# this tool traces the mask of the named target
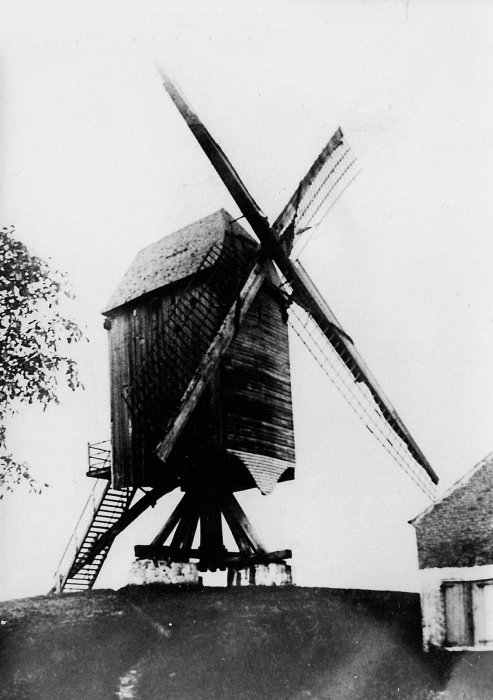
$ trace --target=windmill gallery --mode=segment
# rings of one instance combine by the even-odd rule
[[[166,90],[242,212],[239,221],[222,209],[140,251],[104,310],[110,348],[112,443],[90,446],[88,475],[98,480],[81,519],[85,526],[75,546],[69,545],[57,572],[55,586],[58,591],[92,588],[115,537],[164,495],[179,487],[184,495],[150,543],[135,546],[137,571],[161,581],[197,583],[201,571],[227,570],[229,584],[290,583],[289,550],[267,551],[235,497],[235,492],[253,488],[269,494],[279,482],[294,479],[295,457],[290,374],[288,325],[294,330],[373,435],[430,497],[438,478],[336,318],[295,256],[297,247],[325,215],[353,177],[355,159],[340,129],[332,136],[272,226],[245,187],[226,155],[167,75],[160,72]],[[224,547],[223,522],[228,526],[238,550],[230,552]],[[242,225],[243,218],[254,235]]]

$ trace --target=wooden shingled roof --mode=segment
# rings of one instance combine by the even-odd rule
[[[215,243],[222,244],[226,231],[252,239],[242,226],[224,209],[219,210],[169,235],[139,251],[120,283],[103,310],[102,314],[109,314],[116,309],[144,295],[194,274],[198,269],[211,246]]]

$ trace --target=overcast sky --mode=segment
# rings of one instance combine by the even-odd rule
[[[88,340],[76,350],[85,391],[64,395],[59,408],[22,410],[10,429],[10,445],[19,458],[29,460],[34,474],[51,485],[40,497],[20,492],[1,501],[0,551],[7,574],[0,583],[1,598],[44,593],[92,483],[86,476],[86,443],[110,437],[106,339],[100,311],[138,249],[223,206],[236,216],[240,214],[161,86],[153,61],[158,61],[171,72],[219,142],[268,217],[275,218],[330,135],[341,125],[362,170],[304,251],[302,261],[393,402],[446,488],[493,449],[492,157],[493,153],[493,8],[489,2],[284,2],[174,3],[113,5],[77,4],[48,4],[42,17],[21,4],[2,19],[0,57],[1,225],[15,224],[20,239],[67,272],[77,297],[70,312],[86,329]],[[293,548],[296,579],[300,584],[411,589],[417,585],[414,534],[407,522],[429,503],[346,407],[304,350],[294,342],[292,359],[298,478],[265,498],[253,492],[239,497],[269,546]],[[148,543],[177,498],[173,494],[116,542],[99,585],[124,585],[134,544]]]

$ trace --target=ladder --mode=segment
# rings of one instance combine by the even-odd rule
[[[55,573],[55,580],[52,591],[59,592],[83,591],[92,588],[108,553],[112,542],[108,543],[106,547],[94,557],[91,557],[91,550],[100,537],[109,531],[112,526],[119,521],[130,505],[135,492],[133,488],[116,489],[111,487],[109,482],[97,481],[85,505],[80,518],[68,543]]]

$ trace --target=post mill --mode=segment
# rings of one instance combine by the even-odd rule
[[[184,495],[151,543],[134,547],[137,560],[159,562],[163,570],[188,565],[192,571],[228,570],[228,581],[284,583],[290,581],[289,550],[267,551],[233,494],[253,487],[268,495],[279,481],[294,479],[295,458],[289,356],[288,325],[292,328],[379,442],[430,497],[439,479],[319,292],[296,257],[296,248],[320,222],[353,177],[355,159],[340,129],[332,136],[272,226],[245,187],[226,155],[168,76],[160,71],[166,90],[235,201],[254,235],[222,209],[140,251],[104,310],[110,348],[112,437],[110,448],[100,443],[89,447],[89,475],[102,484],[89,500],[81,522],[82,532],[69,544],[56,575],[55,590],[83,590],[93,586],[115,537],[157,500],[178,487]],[[229,553],[224,545],[223,521],[228,525],[238,550]]]

